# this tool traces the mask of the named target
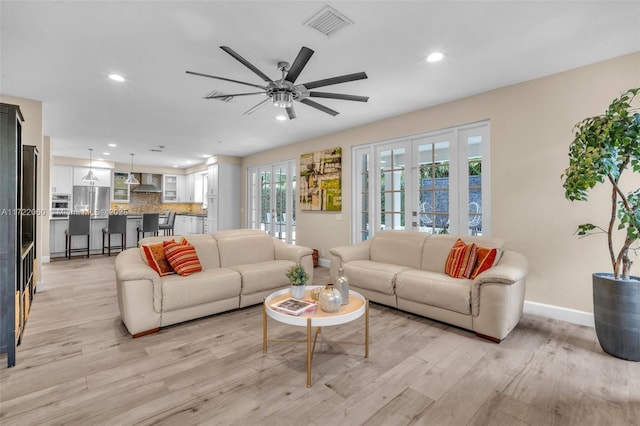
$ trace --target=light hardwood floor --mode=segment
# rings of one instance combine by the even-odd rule
[[[156,334],[132,340],[119,319],[113,268],[114,257],[97,257],[58,261],[43,266],[44,284],[36,295],[15,367],[6,369],[6,357],[0,359],[0,423],[4,425],[214,425],[218,424],[303,425],[406,425],[640,425],[640,363],[627,362],[605,355],[597,344],[594,329],[526,314],[514,332],[499,345],[476,338],[472,333],[372,303],[370,318],[370,357],[364,360],[362,347],[320,343],[313,361],[313,388],[305,388],[305,345],[286,343],[271,343],[267,355],[262,352],[262,319],[259,305],[163,329]],[[364,321],[359,319],[351,324],[323,329],[322,335],[328,340],[363,339]],[[302,338],[302,331],[269,320],[270,337]],[[316,268],[316,283],[326,283],[327,268]]]

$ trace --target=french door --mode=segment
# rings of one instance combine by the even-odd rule
[[[430,233],[489,234],[489,199],[489,122],[485,122],[378,143],[353,147],[353,218],[353,241],[365,241],[378,230],[389,229],[411,229]]]
[[[255,167],[248,170],[249,191],[247,191],[249,198],[247,204],[249,206],[247,222],[250,228],[264,230],[271,235],[291,244],[295,244],[296,202],[297,193],[296,186],[296,163],[294,159],[285,162]]]

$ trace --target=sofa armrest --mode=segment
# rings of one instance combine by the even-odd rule
[[[526,259],[522,254],[512,251],[506,250],[503,254],[498,264],[478,275],[473,282],[471,291],[472,303],[472,315],[476,316],[479,314],[481,307],[484,303],[481,299],[481,286],[490,284],[494,286],[507,286],[517,285],[523,288],[515,293],[519,294],[518,299],[523,299],[516,302],[513,308],[521,312],[524,301],[524,293],[526,277],[528,272],[528,263]],[[506,288],[505,291],[509,292]]]
[[[273,238],[275,253],[275,260],[288,260],[292,261],[296,263],[301,263],[303,257],[308,255],[312,257],[313,250],[307,247],[288,244],[277,238]]]
[[[116,258],[115,265],[116,279],[118,286],[118,292],[123,291],[122,282],[147,280],[152,284],[153,290],[153,300],[147,301],[152,304],[155,311],[160,313],[162,304],[162,293],[161,278],[158,273],[145,263],[140,253],[140,249],[136,248],[131,248],[119,253]],[[148,303],[145,301],[137,301],[140,303]],[[121,296],[126,299],[126,294]]]
[[[506,250],[503,254],[498,264],[495,266],[483,272],[476,277],[474,281],[474,286],[489,282],[493,283],[512,284],[517,282],[526,277],[528,270],[528,262],[522,254],[512,251]]]
[[[309,276],[309,283],[313,282],[313,275],[314,271],[313,262],[313,249],[303,246],[299,246],[288,244],[274,237],[273,239],[275,252],[275,260],[288,260],[302,265]]]
[[[371,240],[367,240],[356,244],[334,247],[329,250],[330,256],[330,277],[333,283],[337,278],[337,274],[340,268],[347,262],[357,260],[369,260],[370,256],[370,250]]]

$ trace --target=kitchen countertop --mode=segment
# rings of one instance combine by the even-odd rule
[[[190,216],[195,217],[199,217],[206,218],[208,214],[198,213],[192,213],[186,212],[184,213],[176,212],[176,215]],[[135,220],[142,219],[142,214],[126,214],[128,220]],[[66,217],[50,217],[50,221],[68,220],[68,216]],[[92,217],[91,220],[105,220],[109,217],[105,216],[100,217]],[[167,213],[161,213],[160,218],[162,219],[167,217]]]

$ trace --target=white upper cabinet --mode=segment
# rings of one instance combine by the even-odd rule
[[[53,165],[52,169],[51,188],[51,192],[54,194],[72,194],[73,180],[73,170],[72,166],[57,165]]]
[[[188,202],[188,196],[185,189],[186,185],[186,177],[183,175],[175,175],[165,174],[163,176],[162,199],[162,203],[181,203]]]

